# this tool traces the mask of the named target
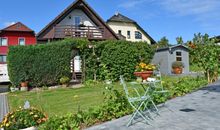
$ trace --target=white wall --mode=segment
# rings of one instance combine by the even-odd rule
[[[62,20],[58,25],[74,25],[75,21],[75,18],[73,17],[79,16],[81,17],[81,21],[84,23],[81,23],[87,26],[96,26],[92,21],[82,10],[76,9],[74,10],[68,15],[67,16],[67,17]],[[71,16],[71,19],[69,19],[69,16]]]
[[[141,32],[141,30],[138,29],[134,24],[130,23],[126,23],[112,22],[108,22],[108,24],[116,34],[118,34],[118,30],[121,30],[122,31],[122,35],[126,37],[126,40],[135,42],[138,41],[144,41],[149,43],[150,45],[151,43],[151,42],[143,33],[144,32]],[[138,31],[142,33],[141,34],[142,34],[142,39],[135,39],[135,31]],[[127,37],[127,31],[130,31],[130,36],[131,36],[129,40]]]

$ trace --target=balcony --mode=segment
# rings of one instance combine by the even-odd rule
[[[57,38],[64,38],[68,37],[77,38],[86,38],[90,40],[102,40],[106,39],[105,34],[104,28],[92,26],[82,26],[66,25],[56,25],[54,28],[54,37]]]

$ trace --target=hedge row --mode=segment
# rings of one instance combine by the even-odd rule
[[[7,58],[10,80],[12,84],[17,86],[19,85],[21,81],[29,81],[29,84],[33,86],[38,86],[56,84],[58,81],[62,76],[66,76],[70,77],[70,62],[72,58],[73,54],[74,47],[78,47],[78,43],[84,43],[87,41],[83,40],[72,40],[68,39],[62,41],[52,42],[49,44],[30,46],[11,46],[9,49],[9,53]]]
[[[62,41],[52,42],[48,44],[32,46],[12,46],[9,51],[8,58],[8,64],[10,80],[14,85],[18,86],[21,81],[29,81],[30,85],[37,86],[57,84],[59,79],[64,76],[71,77],[70,68],[70,62],[74,55],[73,49],[76,48],[80,50],[80,54],[83,60],[83,67],[82,65],[84,79],[111,80],[118,80],[119,76],[122,75],[128,80],[134,79],[135,78],[133,74],[135,70],[135,66],[141,61],[150,62],[154,54],[154,50],[151,46],[144,42],[113,41],[109,41],[97,42],[90,43],[89,41],[81,39],[76,40],[72,39],[66,39]]]

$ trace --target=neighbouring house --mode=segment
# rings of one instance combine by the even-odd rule
[[[9,80],[7,70],[7,66],[6,61],[7,57],[8,49],[9,46],[24,45],[31,45],[36,44],[36,41],[35,32],[20,22],[18,22],[5,28],[1,30],[0,31],[0,82],[10,81]]]
[[[96,40],[119,39],[112,29],[108,26],[105,22],[85,1],[86,0],[76,0],[52,21],[37,34],[37,37],[38,41],[47,42],[47,41],[56,40],[62,39],[67,37],[76,38],[87,38],[91,41]]]
[[[189,74],[189,51],[188,47],[187,47],[183,45],[177,45],[173,46],[162,48],[157,49],[153,58],[152,63],[158,65],[158,64],[160,65],[160,69],[161,73],[167,75],[171,75],[172,73],[172,63],[176,61],[180,61],[183,62],[184,66],[183,70],[183,74]]]
[[[216,42],[219,46],[220,44],[220,36],[216,36],[215,38],[216,40]]]
[[[154,44],[156,43],[154,39],[135,21],[119,13],[117,13],[109,19],[107,20],[107,24],[111,27],[118,36],[120,39],[124,39],[126,40],[135,42],[140,41],[144,41],[148,43],[149,44]]]

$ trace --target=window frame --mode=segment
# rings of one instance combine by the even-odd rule
[[[118,30],[118,34],[122,35],[122,30]]]
[[[135,31],[135,39],[142,39],[142,37],[143,37],[141,32],[139,31]]]
[[[0,46],[8,46],[8,38],[6,37],[0,37]],[[6,39],[6,45],[3,45],[2,43],[2,39]]]
[[[7,61],[7,55],[4,55],[0,54],[0,63],[6,63]],[[6,58],[4,58],[4,57],[5,57]],[[4,60],[5,59],[5,62]]]
[[[82,24],[82,17],[80,16],[74,16],[74,25],[76,26],[80,26],[78,25]],[[79,19],[79,23],[77,23],[77,19],[75,18],[79,18],[78,21]]]
[[[131,39],[131,31],[127,31],[127,39]]]
[[[176,61],[181,61],[182,63],[182,51],[176,51]],[[180,54],[181,55],[178,54],[179,52]]]
[[[18,45],[25,46],[26,45],[26,41],[25,37],[19,37],[18,40]],[[21,39],[24,39],[24,45],[21,45],[20,42]]]

